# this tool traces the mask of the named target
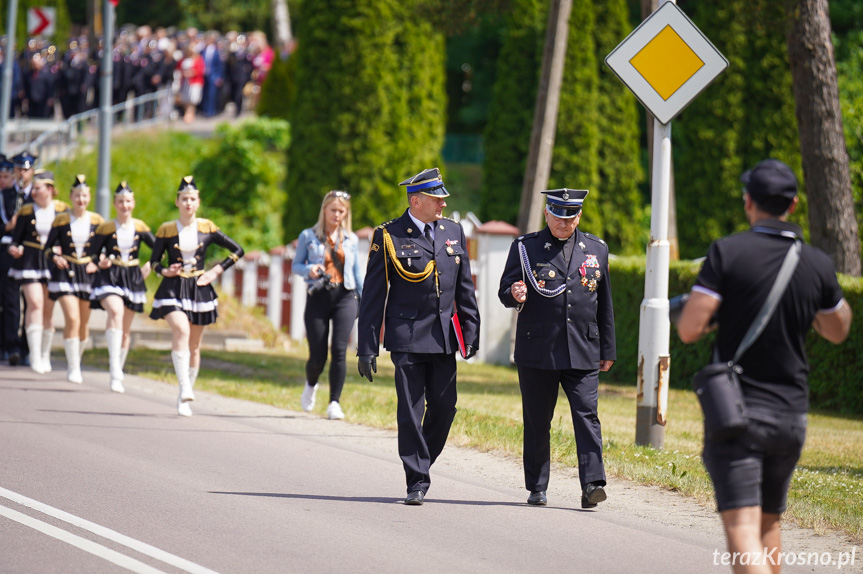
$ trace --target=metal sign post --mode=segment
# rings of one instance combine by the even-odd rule
[[[664,444],[664,426],[667,420],[667,402],[670,371],[670,329],[668,295],[669,251],[668,231],[671,171],[671,120],[727,67],[728,62],[675,4],[670,0],[663,3],[605,58],[605,62],[655,117],[653,139],[651,232],[647,250],[645,277],[645,293],[640,312],[637,396],[636,444],[662,448]]]
[[[112,99],[114,10],[114,5],[108,0],[103,0],[103,29],[104,27],[100,87],[99,138],[98,181],[96,200],[97,212],[106,219],[110,219],[111,203],[111,195],[109,182],[111,169],[111,129],[112,119],[111,115]]]
[[[4,52],[4,57],[2,75],[2,94],[0,94],[0,153],[6,153],[8,140],[8,124],[10,115],[11,99],[11,94],[13,78],[13,67],[15,56],[15,31],[17,15],[18,0],[9,0],[7,15],[7,42]]]

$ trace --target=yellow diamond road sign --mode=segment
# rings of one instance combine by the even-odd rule
[[[661,123],[666,124],[681,111],[728,66],[728,62],[688,18],[677,5],[670,1],[665,3],[642,23],[606,57],[605,62],[643,104]]]

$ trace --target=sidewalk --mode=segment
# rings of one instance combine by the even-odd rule
[[[131,327],[132,347],[162,350],[171,350],[171,333],[165,321],[156,321],[151,319],[144,313],[135,314]],[[251,338],[246,332],[214,328],[205,329],[202,344],[202,349],[232,351],[255,351],[264,350],[263,340]],[[91,346],[97,348],[105,348],[105,322],[108,315],[103,311],[94,310],[90,317],[90,334]],[[60,305],[55,305],[52,320],[56,332],[52,342],[52,348],[63,348],[63,335],[64,319]]]

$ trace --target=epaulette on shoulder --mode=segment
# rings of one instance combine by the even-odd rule
[[[395,218],[391,220],[383,223],[376,227],[375,229],[383,229],[387,226],[398,220],[400,218]]]
[[[603,245],[607,245],[605,241],[602,239],[596,236],[589,233],[583,232],[583,235],[587,238],[599,243]]]
[[[529,233],[519,236],[516,240],[521,241],[525,239],[532,238],[538,235],[540,231],[537,231]]]
[[[25,216],[32,215],[34,212],[34,204],[32,203],[28,203],[23,205],[22,205],[19,211],[20,215]]]
[[[458,224],[459,222],[452,218],[444,216],[441,218],[452,222]]]
[[[116,230],[116,226],[114,221],[110,220],[102,223],[96,229],[95,233],[99,235],[108,235],[113,234]]]
[[[93,212],[90,213],[91,224],[95,224],[97,227],[105,222],[104,218],[99,214],[94,212]]]
[[[66,212],[71,210],[71,206],[62,201],[58,200],[54,200],[54,204],[55,212]]]
[[[177,229],[176,222],[171,221],[161,224],[156,233],[156,237],[161,238],[174,237],[178,235],[178,231]]]
[[[68,212],[57,214],[53,222],[52,227],[60,227],[69,224],[71,219]]]
[[[211,221],[207,219],[198,219],[197,224],[198,230],[205,233],[213,233],[219,231],[219,227]]]
[[[148,225],[144,222],[140,220],[136,219],[134,220],[135,226],[136,233],[137,232],[149,232],[151,231]]]

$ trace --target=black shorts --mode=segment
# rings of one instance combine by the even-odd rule
[[[754,506],[760,506],[763,512],[780,514],[786,509],[788,491],[795,466],[800,457],[805,439],[807,420],[806,413],[781,413],[749,408],[749,427],[742,435],[726,441],[704,440],[703,461],[714,485],[718,511]]]

